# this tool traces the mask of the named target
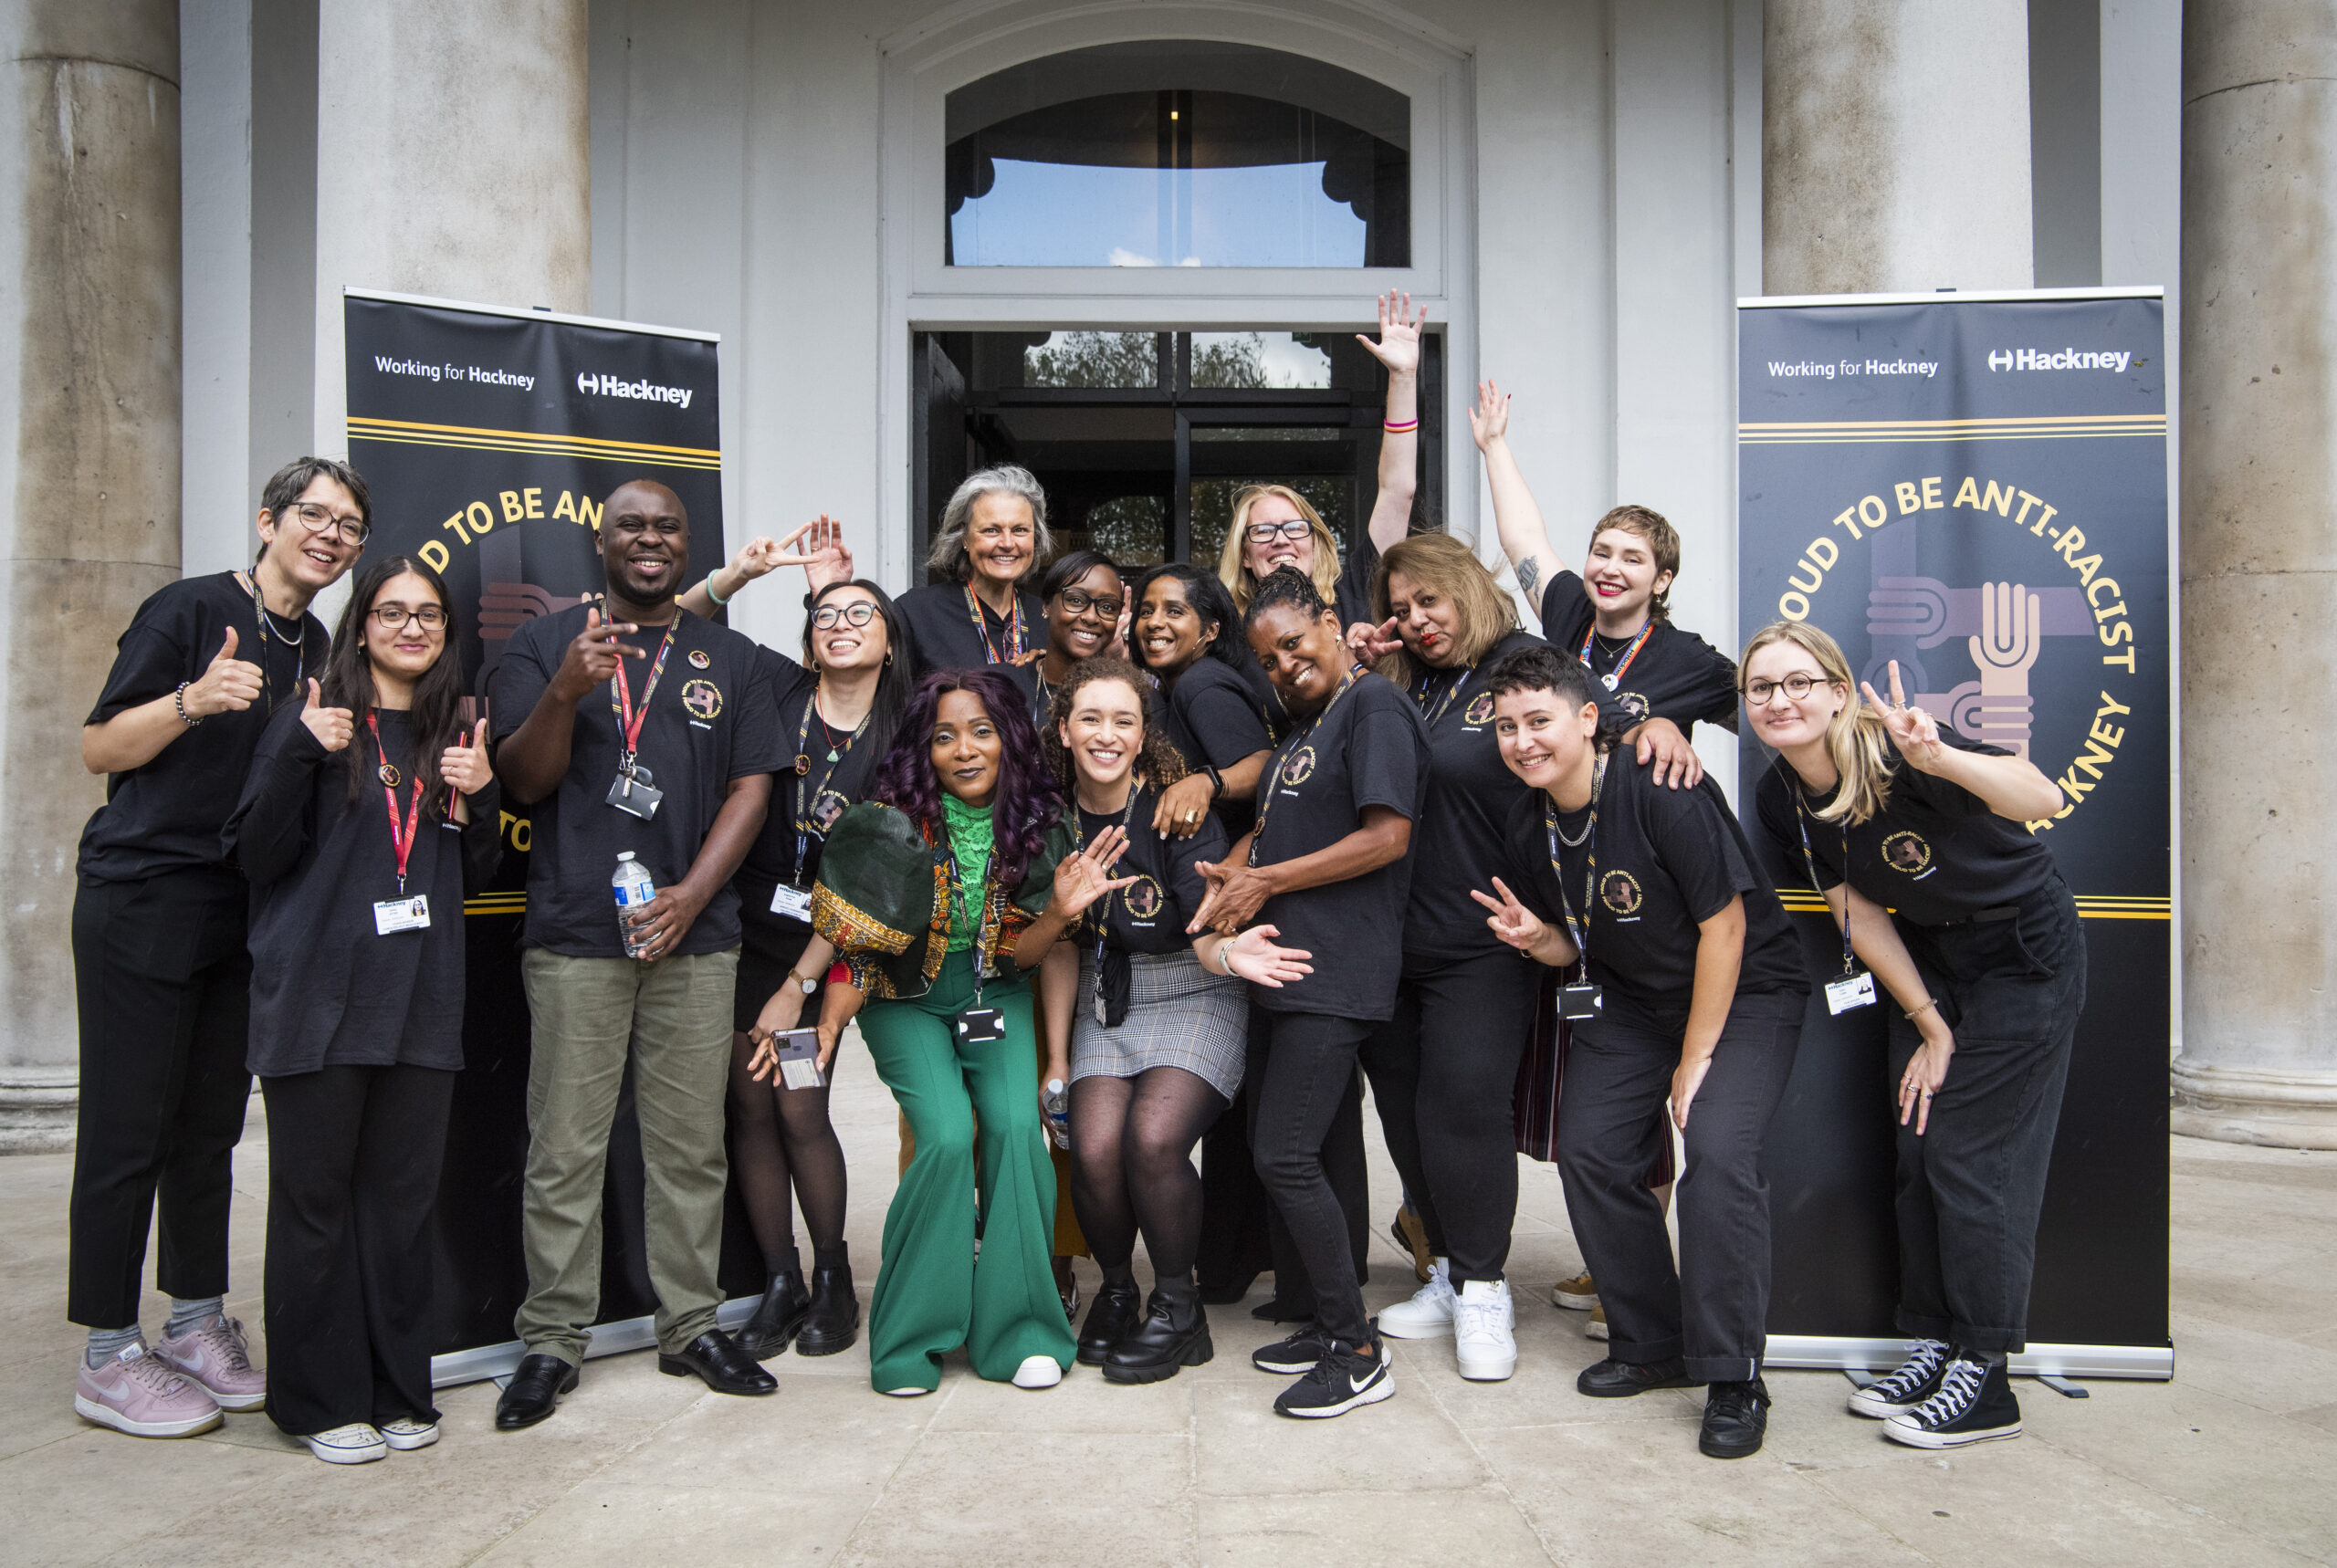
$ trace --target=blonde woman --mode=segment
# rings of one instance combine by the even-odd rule
[[[2024,827],[2061,809],[2060,790],[2028,761],[1963,737],[1904,699],[1895,662],[1890,666],[1891,703],[1854,680],[1840,648],[1822,630],[1780,621],[1753,637],[1741,662],[1753,733],[1779,756],[1755,792],[1759,819],[1779,849],[1824,894],[1844,936],[1842,981],[1862,961],[1884,991],[1899,1120],[1897,1193],[1901,1294],[1897,1328],[1915,1343],[1903,1365],[1849,1400],[1852,1413],[1885,1419],[1884,1435],[1914,1447],[1943,1448],[2019,1435],[2019,1409],[2007,1380],[2007,1355],[2023,1349],[2037,1227],[2086,979],[2086,949],[2075,904],[2045,844]]]
[[[1539,977],[1488,929],[1471,895],[1501,869],[1508,817],[1532,790],[1503,763],[1486,675],[1499,657],[1543,643],[1520,629],[1509,598],[1464,542],[1430,533],[1399,540],[1383,555],[1374,585],[1373,621],[1393,627],[1397,646],[1378,665],[1414,703],[1428,734],[1429,782],[1413,836],[1413,863],[1393,1012],[1361,1047],[1391,1155],[1426,1236],[1432,1260],[1428,1280],[1412,1298],[1380,1313],[1380,1328],[1397,1338],[1453,1337],[1459,1375],[1475,1380],[1504,1380],[1514,1367],[1514,1310],[1504,1271],[1518,1192],[1511,1093],[1531,1029]]]

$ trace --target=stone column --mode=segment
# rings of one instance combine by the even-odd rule
[[[2183,18],[2181,479],[2184,1046],[2174,1066],[2177,1133],[2284,1146],[2337,1148],[2337,14],[2319,0],[2188,0]]]
[[[0,872],[7,884],[0,962],[0,1152],[69,1147],[79,1061],[73,970],[68,938],[79,836],[104,789],[79,764],[79,730],[110,666],[116,640],[141,600],[179,575],[181,554],[179,108],[175,0],[0,0],[0,544],[8,559],[0,623]]]
[[[2033,277],[2027,5],[2024,0],[1766,0],[1764,9],[1763,288],[1771,295],[2028,287]]]
[[[351,286],[582,314],[589,305],[591,269],[587,0],[320,0],[319,11],[316,448],[346,454],[341,288]]]

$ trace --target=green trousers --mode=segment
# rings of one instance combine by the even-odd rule
[[[522,954],[521,970],[531,1015],[533,1045],[528,1094],[529,1133],[522,1218],[529,1290],[514,1325],[527,1350],[580,1364],[600,1309],[603,1184],[610,1132],[625,1068],[631,1061],[645,1175],[644,1219],[649,1276],[657,1299],[655,1324],[660,1350],[676,1352],[712,1328],[722,1295],[717,1280],[728,1169],[724,1135],[732,1001],[739,951],[735,949],[655,961],[571,956],[532,947]]]
[[[1051,1274],[1055,1187],[1042,1117],[1028,983],[985,983],[980,1002],[1003,1013],[1006,1038],[986,1045],[958,1045],[952,1020],[976,999],[970,958],[950,954],[932,988],[921,998],[869,1001],[857,1019],[877,1072],[895,1096],[915,1135],[915,1152],[888,1211],[869,1322],[873,1386],[879,1390],[938,1386],[940,1357],[963,1344],[979,1376],[1009,1381],[1025,1358],[1045,1354],[1068,1370],[1076,1348]],[[976,1114],[980,1118],[979,1194],[982,1243],[976,1261]]]

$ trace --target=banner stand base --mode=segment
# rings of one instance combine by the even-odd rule
[[[2173,1347],[2045,1343],[2032,1342],[2026,1352],[2011,1356],[2008,1369],[2013,1375],[2061,1378],[2091,1377],[2166,1381],[2175,1375]],[[1764,1365],[1774,1368],[1887,1371],[1902,1364],[1912,1342],[1898,1338],[1771,1334],[1766,1343]]]
[[[505,1378],[515,1371],[526,1350],[522,1342],[515,1340],[435,1355],[432,1359],[432,1387],[443,1388],[482,1380]],[[653,1347],[656,1342],[653,1317],[646,1315],[593,1326],[586,1360]],[[760,1298],[751,1296],[728,1301],[718,1309],[718,1324],[726,1330],[734,1329],[750,1316]]]

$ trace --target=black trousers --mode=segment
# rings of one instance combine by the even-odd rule
[[[174,1298],[199,1299],[226,1293],[232,1152],[243,1129],[251,1081],[246,1066],[251,967],[246,950],[248,889],[240,873],[219,868],[191,868],[137,881],[80,883],[71,917],[79,1036],[79,1099],[69,1219],[68,1318],[82,1326],[113,1330],[136,1324],[148,1234],[159,1213],[158,1287]]]
[[[1557,1113],[1557,1159],[1572,1228],[1606,1311],[1613,1359],[1639,1364],[1684,1355],[1688,1376],[1696,1382],[1743,1381],[1756,1375],[1765,1349],[1771,1273],[1768,1186],[1762,1164],[1765,1134],[1784,1095],[1797,1052],[1808,994],[1797,991],[1736,997],[1682,1134],[1687,1157],[1676,1186],[1681,1261],[1675,1270],[1661,1206],[1645,1180],[1665,1127],[1656,1121],[1667,1101],[1683,1042],[1680,1028],[1660,1029],[1610,1016],[1575,1026]]]
[[[313,1072],[262,1080],[269,1126],[270,1180],[265,1273],[269,1416],[283,1431],[297,1436],[407,1416],[435,1420],[430,1374],[435,1243],[433,1223],[455,1072],[413,1066],[329,1066]]]
[[[1989,1354],[2024,1349],[2036,1236],[2079,1017],[2086,998],[2086,951],[2080,915],[2059,877],[2019,906],[2016,918],[1923,929],[1901,920],[1899,929],[1954,1035],[1955,1048],[1923,1136],[1911,1124],[1898,1130],[1896,1200],[1901,1271],[1900,1333]],[[1891,1102],[1921,1035],[1894,1008],[1890,1023]]]
[[[1516,1211],[1517,1175],[1513,1099],[1517,1071],[1532,1026],[1540,967],[1505,949],[1434,967],[1406,967],[1390,1019],[1376,1026],[1361,1049],[1388,1146],[1424,1227],[1432,1254],[1448,1258],[1451,1285],[1503,1279]]]
[[[1325,1150],[1345,1106],[1355,1103],[1357,1052],[1372,1026],[1368,1021],[1315,1014],[1274,1011],[1252,1005],[1248,1046],[1247,1078],[1254,1089],[1252,1142],[1257,1171],[1275,1206],[1311,1285],[1315,1320],[1334,1337],[1351,1345],[1369,1338],[1351,1241],[1349,1211],[1326,1171]],[[1286,1281],[1277,1272],[1277,1294],[1287,1301]]]

